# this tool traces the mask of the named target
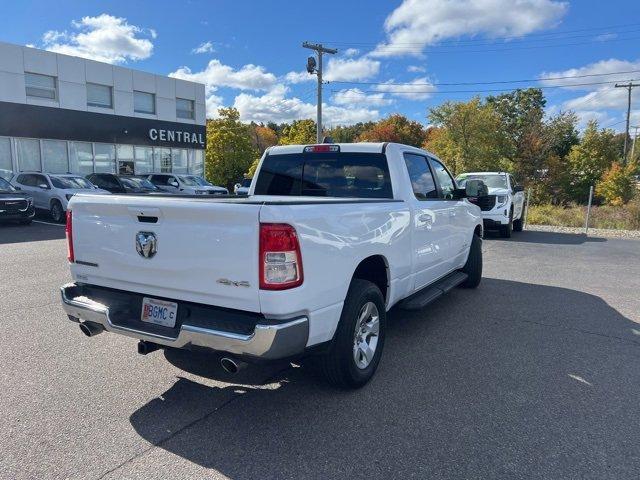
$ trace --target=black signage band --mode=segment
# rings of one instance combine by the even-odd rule
[[[206,126],[186,123],[162,121],[157,120],[50,107],[4,102],[0,102],[0,136],[23,137],[135,145],[202,149],[206,148]]]

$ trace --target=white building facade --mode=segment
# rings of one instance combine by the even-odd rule
[[[205,85],[71,56],[0,42],[0,176],[7,177],[19,171],[40,171],[52,173],[74,173],[85,175],[95,172],[130,174],[146,174],[154,172],[190,173],[204,175],[204,151],[206,144]]]

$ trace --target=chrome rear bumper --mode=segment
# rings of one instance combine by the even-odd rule
[[[301,317],[273,324],[256,324],[254,332],[247,335],[210,329],[183,323],[177,337],[160,335],[114,324],[110,317],[108,307],[85,296],[79,295],[79,286],[73,283],[61,287],[62,304],[65,311],[72,318],[82,322],[92,322],[102,325],[106,331],[121,334],[149,342],[176,348],[202,347],[217,351],[266,359],[276,359],[290,357],[303,352],[308,339],[308,318]]]

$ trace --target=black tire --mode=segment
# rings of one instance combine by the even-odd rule
[[[65,213],[62,207],[62,205],[59,200],[54,200],[51,202],[50,213],[51,217],[55,223],[62,223],[65,217]]]
[[[500,236],[504,238],[510,238],[512,234],[513,230],[513,210],[511,210],[510,213],[509,217],[509,221],[507,225],[500,226]]]
[[[468,277],[460,286],[464,288],[475,288],[479,286],[482,278],[483,263],[482,254],[482,239],[474,233],[471,244],[468,258],[464,266],[461,270],[462,272],[467,274]]]
[[[513,231],[518,232],[522,232],[523,230],[523,222],[525,215],[525,210],[523,206],[523,208],[519,219],[513,221]]]
[[[353,389],[362,387],[371,379],[378,367],[381,357],[384,345],[386,326],[386,313],[384,300],[379,288],[371,282],[357,278],[352,280],[343,308],[340,320],[332,343],[328,351],[319,358],[320,370],[325,378],[331,385],[345,389]],[[356,362],[355,351],[356,325],[360,323],[358,318],[363,308],[370,302],[376,305],[378,316],[378,331],[376,348],[373,357],[365,368],[359,367]]]

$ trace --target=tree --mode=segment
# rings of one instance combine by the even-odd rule
[[[619,153],[614,131],[610,129],[599,130],[597,121],[590,121],[585,129],[580,143],[573,146],[567,158],[569,166],[571,178],[568,188],[573,201],[583,202],[587,200],[590,186],[594,185],[598,182],[605,172],[618,157]]]
[[[336,126],[328,131],[328,135],[337,143],[351,143],[356,142],[363,132],[372,128],[375,124],[375,122],[359,122],[355,124],[346,126]]]
[[[260,161],[260,158],[258,158],[253,161],[245,175],[246,178],[253,178],[253,176],[254,176]]]
[[[501,119],[495,111],[476,97],[467,102],[447,102],[430,110],[429,119],[436,127],[429,130],[425,143],[425,148],[435,153],[456,173],[461,173],[466,171],[501,170],[506,167],[503,160],[507,139],[502,128]]]
[[[207,179],[216,184],[225,186],[231,190],[232,185],[247,171],[257,153],[251,142],[250,127],[241,123],[238,110],[234,108],[219,108],[219,118],[207,121],[207,143],[205,161]]]
[[[403,115],[399,114],[394,114],[377,122],[362,132],[358,137],[358,141],[373,142],[395,142],[419,147],[424,143],[425,137],[425,129],[421,123],[410,120]]]
[[[250,127],[252,143],[254,147],[258,152],[261,156],[267,148],[278,144],[279,139],[275,131],[268,127],[261,125],[252,124]]]
[[[634,197],[635,191],[635,183],[634,176],[637,166],[633,164],[622,165],[620,162],[614,162],[603,174],[601,180],[596,187],[596,194],[604,199],[605,202],[611,205],[618,206],[624,205]]]
[[[296,144],[312,144],[316,143],[316,122],[310,119],[303,120],[296,120],[290,125],[285,126],[282,130],[282,134],[280,138],[279,144],[283,145]]]

